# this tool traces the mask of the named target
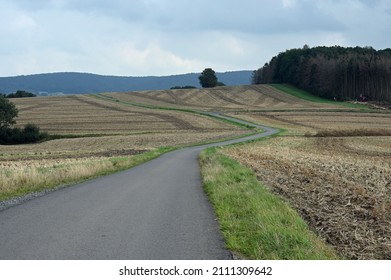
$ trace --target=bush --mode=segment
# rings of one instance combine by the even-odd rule
[[[11,98],[17,98],[32,97],[36,97],[36,95],[32,93],[26,91],[20,90],[19,90],[15,93],[10,94],[6,97]]]
[[[227,85],[221,82],[219,80],[216,85],[217,86],[225,86]]]
[[[39,127],[33,124],[27,124],[22,131],[21,137],[23,142],[26,143],[31,143],[39,141],[42,138],[41,135]]]
[[[23,129],[19,128],[4,128],[0,129],[0,144],[6,145],[30,143],[34,143],[43,140],[49,136],[45,133],[40,132],[40,128],[33,124],[27,124]]]

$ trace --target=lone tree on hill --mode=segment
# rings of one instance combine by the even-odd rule
[[[209,88],[216,87],[218,83],[218,79],[217,78],[214,70],[210,68],[205,68],[199,77],[200,83],[203,88]]]

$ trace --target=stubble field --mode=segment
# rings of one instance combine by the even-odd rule
[[[106,172],[133,166],[132,158],[147,153],[153,153],[161,147],[174,147],[190,145],[218,140],[224,138],[234,137],[250,132],[242,128],[204,116],[189,113],[163,110],[154,110],[136,107],[113,102],[86,95],[67,96],[38,98],[25,98],[13,100],[19,111],[17,125],[21,126],[30,123],[36,124],[44,131],[62,138],[35,144],[0,146],[0,201],[2,193],[6,198],[19,191],[26,192],[37,189],[37,186],[48,186],[72,182]]]
[[[285,129],[282,137],[273,138],[265,141],[224,149],[223,153],[232,157],[254,170],[260,180],[271,190],[284,198],[306,221],[312,230],[334,248],[345,259],[391,259],[391,218],[390,214],[391,208],[391,111],[362,111],[358,109],[342,107],[337,104],[325,104],[309,102],[283,93],[268,85],[238,87],[235,91],[216,89],[202,91],[198,90],[182,91],[160,91],[137,93],[123,93],[114,95],[121,100],[158,106],[172,106],[210,111],[222,111],[229,115],[253,122]],[[325,135],[329,137],[313,137],[317,135]]]
[[[3,158],[16,157],[31,157],[49,154],[49,158],[55,155],[62,155],[62,157],[71,157],[76,154],[91,155],[106,153],[119,154],[127,154],[127,151],[152,149],[163,146],[174,146],[187,145],[229,137],[235,136],[248,132],[241,128],[210,118],[190,113],[162,110],[154,110],[125,105],[97,98],[88,95],[68,96],[40,98],[32,98],[18,99],[14,101],[19,109],[19,116],[16,124],[21,126],[31,122],[37,124],[43,131],[64,137],[64,139],[58,139],[32,145],[2,146],[1,151]]]
[[[23,125],[29,122],[33,122],[38,125],[41,129],[52,134],[60,134],[64,135],[69,134],[77,135],[94,134],[121,134],[150,133],[189,131],[206,132],[226,131],[232,129],[231,126],[212,119],[192,114],[181,112],[162,110],[153,110],[131,106],[127,106],[122,104],[96,98],[89,95],[71,95],[69,96],[39,98],[27,98],[13,100],[19,110],[18,124]]]
[[[391,115],[390,111],[378,112],[352,112],[328,110],[320,111],[307,111],[294,110],[290,111],[274,111],[252,112],[231,112],[230,115],[252,122],[261,123],[286,129],[288,135],[294,135],[315,134],[322,131],[343,131],[366,130],[384,132],[389,135],[391,135]]]
[[[269,85],[247,85],[249,86],[219,87],[207,89],[200,89],[153,91],[132,92],[122,93],[108,93],[107,95],[125,101],[156,106],[180,108],[188,108],[206,111],[217,111],[222,112],[227,111],[241,111],[265,109],[269,110],[276,109],[312,109],[316,108],[321,110],[329,108],[343,108],[339,106],[331,104],[320,104],[304,100],[284,93]]]
[[[233,148],[224,149],[224,153],[230,156],[254,170],[260,180],[271,190],[284,198],[295,209],[299,212],[313,230],[336,249],[346,259],[391,259],[391,144],[390,137],[309,138],[289,136]]]
[[[259,179],[273,192],[283,197],[307,222],[312,229],[338,251],[343,258],[352,259],[391,259],[391,115],[389,111],[367,112],[326,111],[321,112],[295,111],[245,112],[230,113],[231,115],[250,121],[286,129],[282,136],[265,141],[224,149],[223,153],[232,157],[253,170]]]

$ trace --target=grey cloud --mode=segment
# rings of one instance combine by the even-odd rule
[[[373,7],[377,5],[380,1],[378,0],[357,0],[360,2],[365,5],[369,7]]]
[[[311,30],[340,30],[345,28],[341,21],[327,14],[309,1],[300,1],[293,9],[283,9],[282,2],[276,1],[255,0],[245,1],[225,1],[193,0],[191,1],[170,1],[170,5],[162,5],[155,2],[147,14],[148,26],[155,29],[181,32],[208,31],[239,32],[259,34],[284,33]]]
[[[145,59],[145,69],[157,69],[153,74],[159,74],[159,67],[155,61],[161,56],[166,74],[172,66],[172,73],[181,72],[180,64],[187,64],[186,72],[192,64],[197,68],[191,71],[199,71],[199,65],[207,64],[222,70],[247,69],[261,66],[280,51],[293,47],[300,47],[307,43],[312,46],[333,44],[354,45],[371,45],[377,48],[390,45],[389,39],[386,35],[390,26],[391,3],[387,0],[295,0],[284,7],[282,0],[106,0],[0,0],[0,36],[6,38],[0,46],[0,60],[8,62],[1,68],[2,73],[18,68],[17,63],[29,57],[35,58],[30,69],[44,69],[50,61],[51,69],[64,70],[78,70],[114,74],[137,74],[137,67],[144,64],[133,62],[141,57]],[[32,20],[36,25],[32,28],[14,32],[8,23],[19,17]],[[168,65],[167,61],[182,61],[176,66]],[[122,51],[128,57],[128,63],[124,62]]]
[[[178,32],[218,31],[231,32],[229,31],[261,34],[299,32],[310,30],[339,30],[344,28],[343,24],[314,5],[314,1],[298,1],[292,9],[283,9],[282,1],[250,0],[235,1],[231,0],[221,1],[199,0],[173,0],[169,1],[147,0],[135,0],[131,1],[121,0],[40,0],[32,1],[22,0],[16,2],[21,7],[28,9],[39,9],[43,10],[60,9],[95,15],[120,19],[129,24],[138,24],[147,29]]]
[[[7,1],[10,2],[22,10],[34,10],[32,11],[42,10],[54,7],[55,3],[59,1],[53,0],[37,0],[33,1],[27,0],[20,0],[16,1]]]

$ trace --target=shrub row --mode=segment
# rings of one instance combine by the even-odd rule
[[[23,128],[4,128],[0,129],[0,144],[5,145],[18,144],[29,143],[33,143],[44,140],[44,139],[48,137],[47,133],[44,133],[40,131],[39,127],[33,124],[28,124]]]

